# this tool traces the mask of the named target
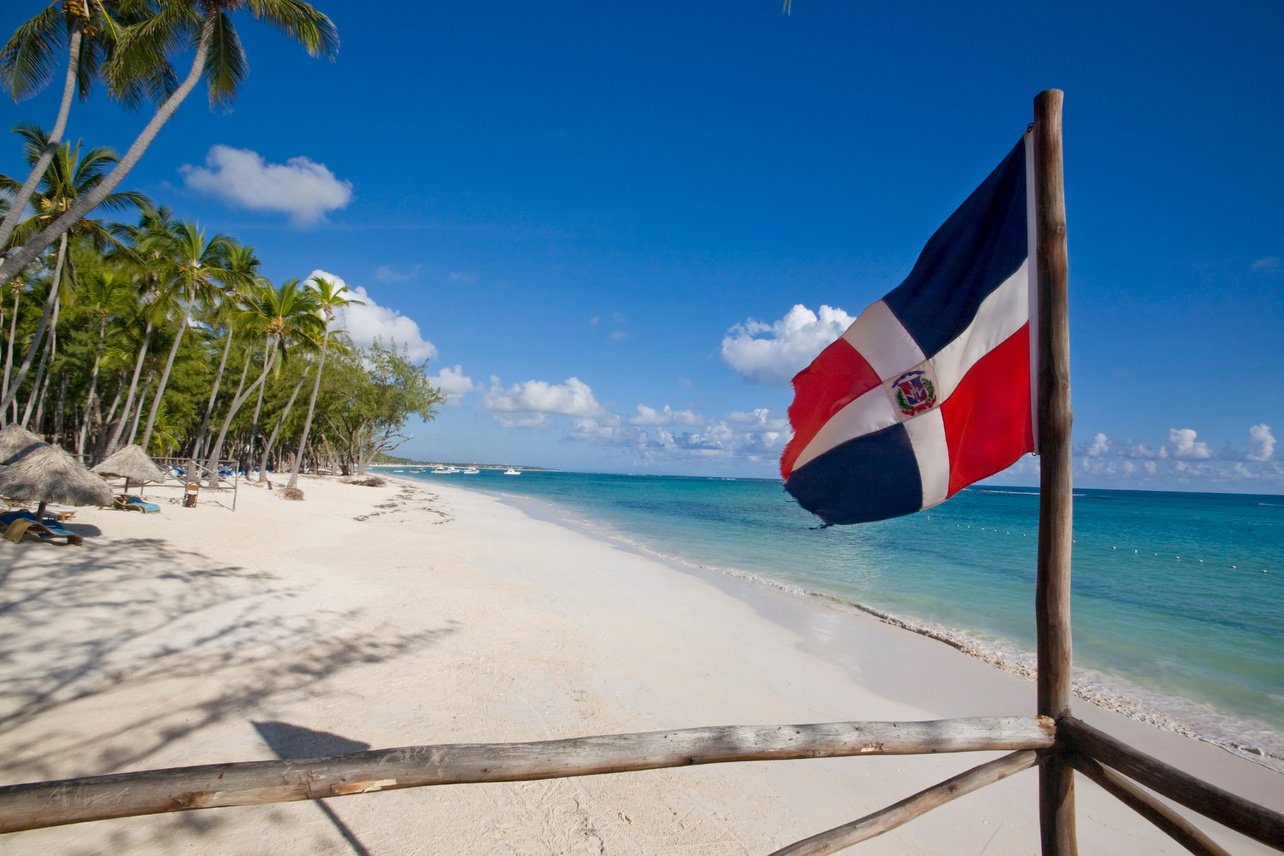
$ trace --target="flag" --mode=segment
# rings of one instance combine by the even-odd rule
[[[1004,469],[1035,448],[1032,378],[1035,289],[1031,134],[1027,135],[928,241],[908,277],[897,288],[865,309],[846,331],[793,379],[795,398],[788,412],[794,435],[781,457],[781,475],[794,499],[829,525],[883,520],[938,505],[968,485]]]

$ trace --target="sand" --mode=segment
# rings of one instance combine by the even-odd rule
[[[150,490],[160,514],[81,509],[71,524],[86,536],[84,548],[0,542],[0,784],[205,763],[295,757],[418,744],[519,741],[712,725],[920,719],[1033,713],[1034,686],[940,644],[862,615],[713,573],[670,566],[447,483],[358,486],[325,479],[304,479],[305,502],[286,502],[262,488],[242,486],[233,512],[230,494],[203,493],[196,508],[181,508],[176,491]],[[743,763],[525,783],[422,788],[333,799],[111,820],[1,836],[0,854],[760,854],[869,813],[994,756],[982,754]],[[851,852],[882,854],[1030,854],[1038,851],[1036,773],[1032,770],[959,800]],[[1281,776],[1228,753],[1079,703],[1076,714],[1195,774],[1282,811]],[[1081,852],[1096,854],[1180,853],[1184,850],[1080,776],[1077,787]],[[1262,846],[1201,820],[1201,826],[1235,853],[1270,852]]]

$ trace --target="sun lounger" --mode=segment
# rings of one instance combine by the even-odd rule
[[[145,513],[155,513],[160,511],[160,506],[154,503],[148,502],[137,496],[126,496],[124,497],[117,497],[113,502],[114,507],[121,510],[133,510]]]
[[[19,543],[26,534],[31,534],[44,542],[59,538],[65,539],[66,544],[80,546],[83,542],[82,536],[63,527],[55,521],[47,519],[42,521],[29,511],[0,514],[0,525],[4,530],[4,538],[14,543]]]

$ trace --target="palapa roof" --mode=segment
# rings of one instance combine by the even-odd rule
[[[0,496],[24,502],[49,502],[71,506],[108,505],[112,502],[112,493],[107,483],[99,476],[92,473],[61,448],[45,444],[27,452],[0,472]]]
[[[17,423],[13,423],[0,428],[0,464],[14,462],[21,454],[34,447],[47,444],[37,435],[27,430]]]
[[[165,481],[166,473],[158,467],[138,444],[130,444],[120,449],[92,468],[92,472],[105,476],[121,477],[130,482],[143,483]]]

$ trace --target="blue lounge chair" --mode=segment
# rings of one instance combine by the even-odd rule
[[[4,531],[4,538],[14,543],[19,543],[26,534],[31,534],[43,541],[51,541],[57,538],[65,539],[66,544],[80,546],[83,542],[82,536],[65,528],[55,520],[46,518],[42,520],[30,511],[22,510],[0,515],[0,526]]]
[[[144,513],[156,513],[160,511],[160,505],[146,501],[142,498],[137,496],[124,496],[115,498],[113,503],[116,508],[123,510],[135,510]]]

